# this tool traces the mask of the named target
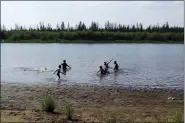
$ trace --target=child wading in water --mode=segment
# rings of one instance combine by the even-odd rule
[[[117,61],[114,61],[115,66],[114,69],[116,73],[119,69],[119,64],[118,66]]]
[[[60,74],[61,72],[64,76],[66,74],[62,72],[61,71],[61,65],[59,65],[58,68],[54,73],[54,75],[57,71],[58,80],[60,80]]]
[[[68,66],[70,70],[71,68],[66,62],[66,60],[63,60],[63,63],[61,64],[63,68],[63,73],[67,74],[66,73],[67,69]]]
[[[110,60],[109,62],[104,62],[105,69],[105,73],[110,74],[108,70],[109,68],[109,63],[114,59]]]
[[[99,73],[100,71],[100,75],[104,75],[109,74],[109,72],[105,70],[104,70],[102,66],[100,66],[100,70],[96,73]]]

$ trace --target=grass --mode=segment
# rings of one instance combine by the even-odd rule
[[[184,121],[184,113],[182,112],[176,112],[175,117],[174,116],[173,121],[178,123],[182,122],[183,123]]]
[[[36,39],[32,40],[19,40],[15,41],[11,40],[1,40],[1,43],[85,43],[89,44],[90,42],[90,44],[95,43],[149,43],[162,44],[160,43],[169,44],[184,44],[184,41],[161,41],[145,40],[43,40]]]
[[[176,112],[172,111],[167,114],[167,115],[162,117],[161,120],[163,122],[169,122],[180,123],[184,123],[184,113],[183,108],[182,110],[174,111]]]
[[[45,111],[49,112],[53,112],[55,110],[56,106],[55,101],[50,97],[52,96],[45,96],[45,97],[42,103],[42,109]]]
[[[64,114],[65,114],[68,120],[72,120],[74,111],[73,110],[71,106],[66,106],[64,110]]]

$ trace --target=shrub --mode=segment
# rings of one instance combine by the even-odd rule
[[[66,116],[68,120],[72,120],[73,114],[73,108],[72,110],[71,106],[66,106],[64,112],[64,113]]]
[[[18,34],[13,34],[8,38],[11,40],[15,41],[20,40],[20,35]]]
[[[46,96],[43,101],[42,104],[42,109],[45,111],[49,112],[53,112],[55,110],[56,106],[55,102],[50,96]]]
[[[48,40],[48,34],[44,32],[45,33],[41,33],[40,39],[43,40]]]

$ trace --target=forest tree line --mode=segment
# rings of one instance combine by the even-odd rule
[[[93,21],[89,27],[85,25],[86,24],[80,21],[75,27],[71,27],[69,23],[66,25],[63,21],[61,24],[57,24],[55,28],[52,27],[51,24],[47,24],[47,26],[42,22],[39,23],[35,28],[31,27],[27,28],[16,24],[15,27],[8,30],[5,26],[1,26],[1,39],[6,40],[16,41],[23,40],[35,40],[33,39],[45,41],[48,40],[56,40],[54,41],[61,40],[92,40],[96,41],[105,40],[112,40],[110,41],[119,40],[136,40],[167,41],[184,41],[184,27],[173,26],[169,26],[168,22],[160,26],[158,25],[150,25],[144,29],[142,24],[138,23],[133,25],[128,25],[112,23],[108,21],[106,22],[105,23],[104,27],[100,27],[98,23]]]

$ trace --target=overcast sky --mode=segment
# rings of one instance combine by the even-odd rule
[[[68,21],[74,27],[80,20],[84,22],[87,26],[93,21],[99,22],[100,26],[104,26],[105,21],[114,22],[124,24],[135,24],[140,21],[144,26],[152,25],[157,23],[162,24],[168,21],[170,25],[184,26],[184,1],[1,1],[1,24],[3,24],[7,27],[14,27],[15,24],[19,24],[26,27],[30,26],[34,26],[40,22],[40,21],[44,21],[45,25],[49,22],[55,28],[58,21],[59,25],[63,20],[67,24]]]

